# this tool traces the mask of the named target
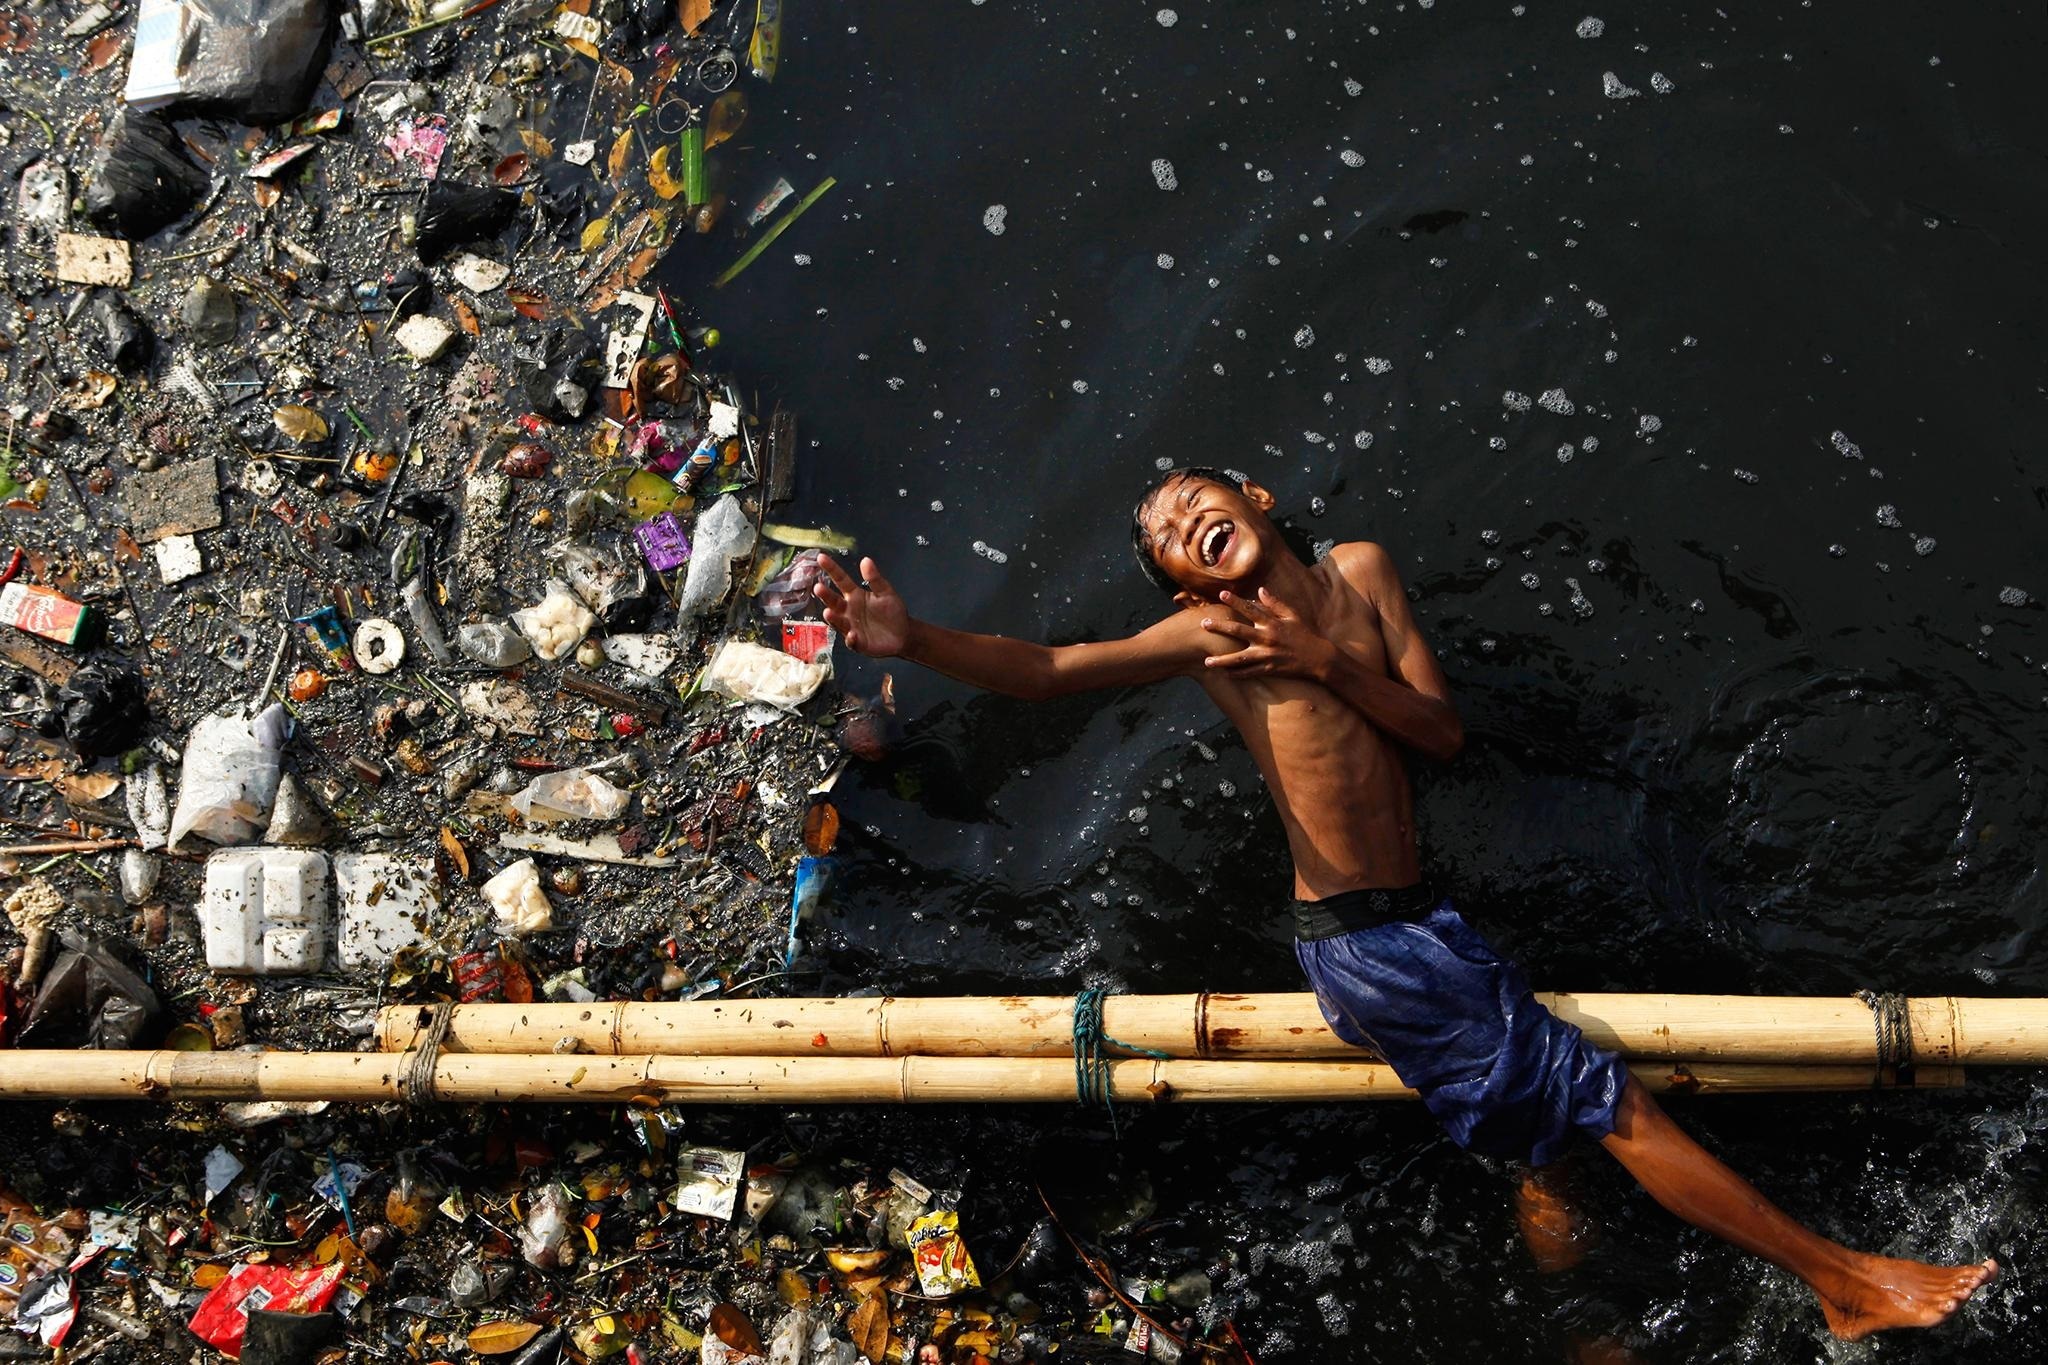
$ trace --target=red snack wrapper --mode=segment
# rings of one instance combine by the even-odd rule
[[[188,1324],[190,1331],[229,1356],[239,1359],[248,1325],[248,1314],[256,1311],[321,1313],[334,1299],[346,1268],[340,1259],[326,1265],[292,1267],[240,1264],[206,1296]]]

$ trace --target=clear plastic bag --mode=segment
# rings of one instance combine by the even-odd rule
[[[703,689],[742,701],[764,703],[786,711],[794,711],[814,695],[823,682],[831,676],[830,654],[822,655],[820,662],[806,663],[792,655],[749,642],[730,640],[721,643],[704,669]]]
[[[528,823],[545,823],[575,819],[605,820],[614,819],[624,813],[631,800],[631,794],[608,781],[604,776],[589,768],[572,768],[544,774],[511,797],[511,805]]]
[[[187,834],[196,834],[219,845],[252,843],[266,827],[279,783],[281,752],[289,731],[289,718],[283,706],[275,703],[252,718],[237,710],[207,715],[196,722],[185,744],[177,799],[169,832],[169,848],[177,850]]]
[[[482,621],[463,625],[457,631],[457,645],[465,657],[490,668],[511,668],[532,657],[533,651],[526,638],[504,621]]]
[[[559,580],[550,580],[543,601],[513,613],[510,620],[531,644],[536,655],[547,661],[556,661],[573,652],[597,621],[595,615],[585,607],[571,588]]]
[[[689,621],[718,606],[731,587],[731,561],[751,551],[757,535],[737,497],[724,497],[696,520],[692,533],[692,553],[678,608],[678,620]]]

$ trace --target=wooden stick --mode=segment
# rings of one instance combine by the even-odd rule
[[[1074,1063],[1062,1058],[873,1057],[726,1057],[443,1054],[436,1061],[433,1097],[448,1102],[541,1103],[790,1104],[1075,1102]],[[386,1102],[401,1100],[405,1053],[346,1053],[14,1050],[0,1064],[0,1100],[71,1101],[97,1099],[184,1101],[267,1100]],[[1130,1059],[1110,1063],[1111,1093],[1118,1102],[1336,1102],[1413,1098],[1387,1065],[1359,1061],[1206,1061]],[[1649,1090],[1699,1094],[1868,1089],[1873,1078],[1870,1066],[1764,1066],[1705,1063],[1635,1067],[1637,1077]],[[1920,1068],[1917,1086],[1960,1085],[1960,1068]]]
[[[135,846],[137,841],[131,838],[109,838],[105,839],[85,839],[57,840],[4,847],[0,847],[0,857],[13,857],[98,852]]]
[[[1071,997],[855,998],[455,1006],[446,1051],[508,1053],[548,1051],[566,1038],[576,1051],[594,1054],[888,1056],[1071,1056]],[[1561,1017],[1584,1029],[1591,1042],[1635,1059],[1874,1065],[1877,1055],[1872,1011],[1854,998],[1615,994],[1538,994]],[[1359,1052],[1332,1034],[1310,994],[1110,996],[1104,1006],[1104,1032],[1123,1043],[1188,1059],[1303,1058],[1357,1059]],[[1907,1002],[1915,1059],[1922,1064],[2048,1065],[2048,1000],[1929,997]],[[390,1052],[408,1047],[424,1023],[421,1007],[390,1007],[379,1014],[377,1046]]]

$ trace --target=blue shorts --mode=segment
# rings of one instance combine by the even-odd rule
[[[1420,919],[1377,924],[1318,939],[1297,939],[1296,951],[1331,1029],[1347,1043],[1373,1050],[1413,1089],[1455,1142],[1474,1152],[1544,1165],[1562,1155],[1576,1131],[1597,1139],[1612,1132],[1628,1072],[1618,1056],[1587,1043],[1580,1031],[1534,1000],[1521,970],[1495,952],[1444,899]]]

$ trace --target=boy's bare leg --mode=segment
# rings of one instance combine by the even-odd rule
[[[1520,1234],[1538,1270],[1545,1275],[1560,1273],[1579,1265],[1590,1246],[1591,1230],[1579,1212],[1567,1168],[1572,1162],[1568,1159],[1543,1167],[1525,1170],[1516,1192],[1515,1213]]]
[[[1964,1266],[1940,1266],[1855,1252],[1798,1224],[1742,1178],[1684,1134],[1632,1078],[1625,1088],[1614,1131],[1601,1142],[1660,1204],[1677,1216],[1797,1275],[1816,1293],[1831,1331],[1851,1340],[1888,1328],[1937,1325],[1998,1272],[1995,1260]]]
[[[1544,1167],[1526,1170],[1517,1188],[1515,1211],[1519,1229],[1538,1271],[1549,1276],[1572,1269],[1584,1259],[1597,1233],[1581,1212],[1575,1181],[1576,1157],[1572,1156]],[[1640,1359],[1618,1340],[1607,1336],[1590,1336],[1577,1332],[1568,1335],[1566,1359],[1574,1365],[1640,1365]]]

